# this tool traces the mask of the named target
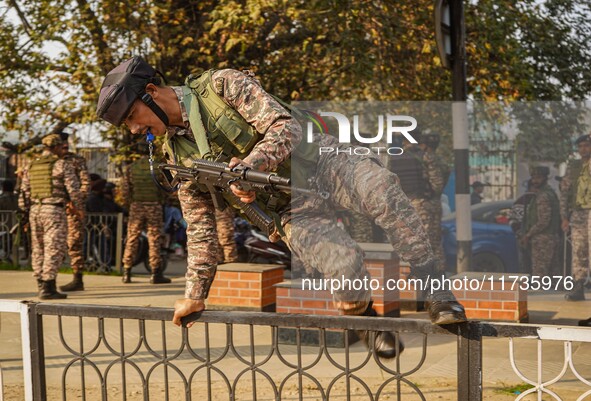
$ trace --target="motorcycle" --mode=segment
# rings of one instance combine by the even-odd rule
[[[287,269],[291,269],[291,252],[285,243],[281,241],[274,243],[270,241],[266,235],[262,233],[252,226],[242,218],[234,218],[235,235],[234,235],[238,250],[239,258],[243,261],[250,263],[265,264],[277,264],[284,265]]]

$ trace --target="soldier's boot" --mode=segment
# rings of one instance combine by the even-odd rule
[[[81,272],[75,272],[73,276],[73,280],[69,283],[65,285],[59,287],[61,291],[65,292],[78,291],[83,291],[84,289],[82,274]]]
[[[38,291],[41,291],[43,283],[43,280],[39,278],[38,277],[37,282]]]
[[[358,330],[356,333],[360,339],[365,344],[368,349],[371,349],[370,343],[373,338],[373,348],[378,357],[384,359],[391,359],[402,353],[405,348],[403,342],[399,339],[397,343],[395,336],[392,332],[384,331],[380,331],[373,333],[367,330]],[[375,317],[379,315],[372,306],[372,302],[370,302],[369,306],[363,314],[363,316]]]
[[[131,273],[131,268],[127,268],[125,266],[123,272],[122,281],[125,285],[126,284],[132,283],[131,278],[132,274]]]
[[[565,299],[568,301],[574,302],[579,301],[584,301],[585,299],[585,281],[584,279],[580,279],[575,282],[573,288],[565,295]]]
[[[449,290],[437,290],[431,291],[430,282],[424,283],[424,308],[428,311],[431,322],[437,325],[441,325],[466,322],[467,320],[464,307],[459,303],[453,293]],[[433,261],[423,266],[413,268],[410,274],[419,279],[426,280],[437,276],[434,272],[435,261]]]
[[[41,289],[39,293],[39,298],[42,300],[67,299],[67,294],[63,294],[58,292],[56,288],[56,279],[53,280],[43,281]]]
[[[162,284],[171,283],[171,279],[164,276],[162,271],[160,267],[157,269],[153,270],[150,279],[150,283],[153,284]]]

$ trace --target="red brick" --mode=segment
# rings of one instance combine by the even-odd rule
[[[317,300],[302,300],[302,307],[304,308],[317,309],[325,309],[329,307],[327,301]]]
[[[231,300],[232,305],[243,306],[253,306],[252,303],[252,299],[240,298],[236,298]]]
[[[214,297],[219,295],[218,290],[219,289],[215,288],[212,284],[212,288],[211,286],[209,292],[209,297]]]
[[[271,304],[276,303],[276,298],[273,296],[263,296],[261,300],[261,304],[264,306]]]
[[[240,280],[238,280],[231,282],[229,285],[230,288],[249,288],[249,282]]]
[[[517,316],[518,317],[516,313],[511,311],[491,311],[491,319],[498,320],[506,320],[513,321],[517,320]]]
[[[518,302],[506,301],[504,302],[503,303],[503,309],[510,310],[517,310],[518,306]]]
[[[219,289],[219,295],[223,297],[238,297],[239,295],[239,291],[238,289],[234,289],[222,288],[223,289]]]
[[[466,292],[463,290],[452,290],[452,292],[457,299],[461,299],[468,298],[467,296],[466,298]]]
[[[300,308],[301,306],[301,300],[292,298],[277,297],[276,300],[278,308],[279,306],[284,307],[295,307]]]
[[[518,295],[514,292],[504,291],[505,292],[495,291],[491,293],[491,299],[496,300],[515,300],[517,296]]]
[[[465,308],[477,308],[477,301],[468,300],[458,299],[458,300],[464,307]]]
[[[519,300],[518,305],[519,310],[526,310],[527,312],[527,301],[520,301]]]
[[[490,317],[490,312],[489,310],[471,309],[466,309],[466,316],[470,319],[489,319]]]
[[[248,272],[240,272],[240,280],[255,281],[260,281],[261,279],[261,275],[260,273]]]
[[[216,277],[212,285],[213,286],[220,288],[227,288],[229,284],[229,281],[227,280],[221,280]]]
[[[314,298],[314,295],[315,291],[313,290],[306,290],[291,288],[290,291],[290,297],[295,298],[310,299]]]
[[[485,309],[494,309],[499,310],[503,309],[503,303],[501,302],[483,301],[479,301],[478,304],[478,308]]]
[[[257,298],[257,299],[261,297],[261,290],[241,289],[239,295],[240,297],[253,298]]]
[[[208,299],[208,303],[222,305],[226,305],[230,304],[230,300],[228,298],[224,297],[209,297]]]
[[[221,278],[225,280],[236,280],[240,279],[240,273],[238,272],[228,272],[222,271],[217,273],[217,275]]]
[[[490,299],[490,296],[491,292],[487,291],[465,291],[465,295],[464,298],[467,299]]]
[[[262,297],[272,296],[275,297],[276,295],[275,288],[273,287],[268,287],[270,288],[266,288],[262,289]]]

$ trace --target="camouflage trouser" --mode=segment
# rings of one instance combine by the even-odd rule
[[[70,265],[74,272],[82,272],[84,268],[84,251],[83,247],[85,232],[85,220],[80,219],[76,213],[67,213],[67,228],[68,232],[67,237],[68,252],[70,259]]]
[[[589,253],[590,246],[589,243],[589,224],[591,220],[589,217],[590,210],[574,210],[569,218],[571,232],[572,250],[572,273],[575,280],[586,279],[590,264]]]
[[[291,222],[286,229],[286,239],[295,255],[305,265],[318,270],[328,279],[358,279],[369,278],[369,274],[363,265],[363,252],[346,232],[338,227],[334,216],[335,204],[367,216],[385,231],[397,254],[410,263],[414,267],[433,264],[433,254],[419,217],[401,188],[397,176],[380,165],[375,160],[365,157],[340,154],[320,165],[319,187],[330,194],[329,204],[322,210],[313,206],[309,208],[293,199]],[[335,304],[344,314],[358,314],[366,307],[371,295],[369,290],[363,288],[359,290],[339,290],[334,292]]]
[[[552,274],[552,266],[557,248],[558,242],[558,235],[554,234],[539,234],[531,238],[530,246],[532,265],[532,275],[539,276],[548,276]]]
[[[229,263],[236,262],[238,257],[236,244],[234,238],[234,227],[233,223],[234,215],[234,209],[229,206],[222,211],[216,210],[215,215],[217,234],[219,245],[218,263]]]
[[[361,243],[373,243],[373,229],[371,221],[365,216],[355,212],[348,211],[347,215],[349,222],[347,229],[350,235],[356,242]]]
[[[160,267],[161,261],[160,249],[161,245],[160,241],[163,224],[163,216],[162,207],[159,203],[153,202],[132,202],[130,207],[127,231],[127,238],[123,258],[123,264],[125,268],[131,268],[135,255],[138,251],[139,239],[141,232],[145,224],[147,233],[149,250],[149,263],[152,271]]]
[[[34,277],[46,281],[55,279],[59,268],[62,264],[65,258],[67,251],[67,244],[66,240],[67,230],[67,224],[66,215],[64,207],[48,205],[32,205],[29,216],[32,244],[32,253],[31,257]]]
[[[411,203],[419,215],[424,228],[429,238],[429,242],[435,254],[436,262],[435,270],[441,272],[445,271],[445,257],[442,242],[442,230],[441,226],[442,212],[441,202],[440,199],[412,199]]]

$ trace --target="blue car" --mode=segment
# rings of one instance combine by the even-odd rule
[[[472,217],[472,266],[471,271],[515,273],[519,271],[517,240],[509,224],[509,213],[514,200],[488,202],[474,205],[471,209]],[[445,254],[447,270],[451,272],[457,271],[456,266],[457,249],[455,212],[442,220],[443,245]]]

